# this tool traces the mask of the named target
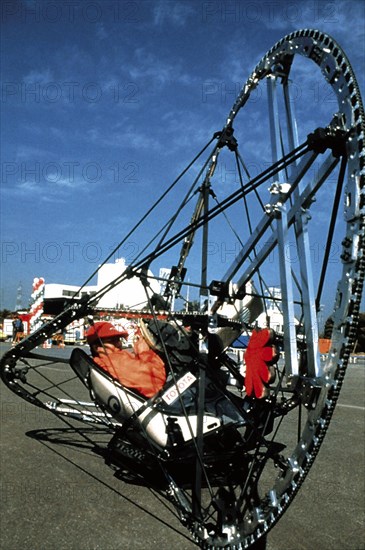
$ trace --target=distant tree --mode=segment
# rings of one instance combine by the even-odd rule
[[[199,301],[195,300],[193,301],[189,301],[188,304],[188,311],[191,312],[195,312],[200,310],[200,305]]]

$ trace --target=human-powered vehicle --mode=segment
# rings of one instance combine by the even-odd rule
[[[105,457],[122,474],[129,470],[160,491],[176,508],[182,521],[202,548],[248,548],[262,540],[292,502],[313,463],[329,426],[354,344],[364,280],[364,149],[365,119],[359,88],[348,58],[333,38],[317,30],[300,30],[284,37],[264,55],[244,84],[221,130],[217,131],[112,252],[107,261],[131,238],[145,244],[119,277],[92,296],[76,297],[54,318],[7,352],[1,361],[1,376],[6,385],[22,398],[62,418],[103,426],[112,436]],[[75,320],[98,315],[98,303],[107,292],[136,276],[145,289],[145,307],[136,314],[163,355],[169,378],[164,388],[149,400],[123,386],[98,367],[83,349],[75,348],[67,359],[35,348]],[[262,395],[247,391],[248,357],[251,370],[274,369]],[[267,331],[275,331],[279,356],[269,365],[265,351]],[[177,302],[195,294],[200,305],[190,312],[187,304],[176,308]],[[236,341],[246,335],[249,348],[238,358],[234,354]],[[326,323],[328,351],[321,353],[318,340]],[[169,277],[161,282],[155,272],[169,264]],[[155,282],[162,283],[160,295],[156,299]]]

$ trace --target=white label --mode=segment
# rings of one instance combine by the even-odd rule
[[[196,380],[196,377],[192,373],[188,372],[181,378],[177,382],[177,384],[171,387],[163,394],[162,398],[167,404],[171,404],[178,398],[180,394],[184,393]]]

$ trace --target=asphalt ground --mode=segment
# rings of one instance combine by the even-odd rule
[[[1,479],[0,550],[137,550],[141,549],[162,550],[189,550],[197,547],[191,540],[188,533],[165,502],[148,488],[116,479],[101,457],[93,452],[95,440],[103,442],[104,435],[79,423],[68,426],[55,416],[24,401],[11,392],[1,383],[0,395],[1,409]],[[365,443],[365,359],[359,358],[349,366],[339,401],[324,442],[316,460],[296,498],[277,525],[269,534],[266,550],[365,550],[365,487],[364,483]],[[9,348],[9,344],[1,344],[1,354]],[[57,353],[64,354],[67,350],[52,350],[52,354]]]

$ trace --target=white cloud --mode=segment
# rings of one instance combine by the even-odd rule
[[[49,69],[45,69],[41,71],[33,70],[23,77],[23,80],[26,85],[43,84],[48,84],[54,80],[52,73]]]
[[[162,145],[159,144],[158,140],[154,138],[152,134],[149,135],[132,127],[127,127],[122,130],[123,131],[111,133],[106,137],[100,138],[100,143],[104,146],[122,149],[127,147],[138,151],[143,150],[147,150],[150,152],[156,152],[161,151]]]
[[[49,150],[43,149],[35,146],[23,145],[18,145],[16,152],[15,159],[16,163],[26,161],[31,159],[35,159],[35,162],[41,159],[49,158],[51,154],[50,154]]]
[[[149,79],[159,86],[164,86],[172,82],[181,84],[190,85],[194,82],[194,78],[188,73],[183,70],[179,62],[170,63],[163,60],[156,55],[148,51],[145,47],[142,47],[137,49],[135,53],[136,61],[134,65],[129,68],[130,77],[134,80],[144,80]]]
[[[106,31],[103,23],[98,23],[96,26],[96,35],[99,40],[105,40],[107,37],[108,39],[108,34]]]
[[[153,9],[154,17],[154,22],[156,26],[161,26],[165,24],[170,24],[181,27],[186,25],[187,21],[191,16],[196,14],[196,10],[191,6],[186,3],[176,1],[172,2],[166,2],[166,0],[162,0],[156,3]]]

